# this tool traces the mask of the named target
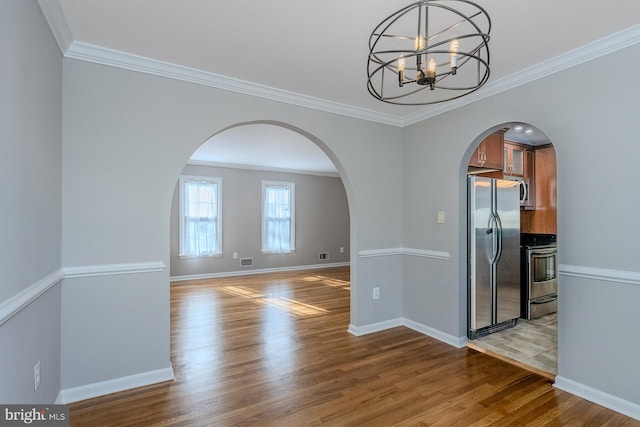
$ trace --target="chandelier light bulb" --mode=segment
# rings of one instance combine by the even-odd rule
[[[459,47],[459,43],[457,39],[451,42],[450,49],[450,66],[451,72],[454,76],[457,72],[458,64],[458,59],[457,55]]]
[[[428,64],[427,71],[427,76],[430,77],[435,77],[437,65],[434,59],[435,58],[431,58]]]
[[[434,58],[430,58],[427,68],[426,83],[430,86],[430,90],[434,90],[435,88],[436,72],[437,66],[436,62]]]
[[[398,70],[404,72],[405,68],[405,59],[404,57],[400,57],[398,60]]]

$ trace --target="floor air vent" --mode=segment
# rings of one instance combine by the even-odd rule
[[[253,258],[244,258],[240,259],[240,266],[243,267],[250,267],[254,265],[253,260]]]

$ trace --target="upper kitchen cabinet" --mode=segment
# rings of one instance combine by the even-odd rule
[[[504,133],[503,131],[497,131],[486,138],[480,143],[470,159],[469,166],[487,169],[492,169],[501,170],[503,167],[503,155]]]
[[[522,145],[505,140],[503,148],[503,169],[504,175],[524,177],[525,175],[525,152],[526,148]]]
[[[521,229],[523,233],[553,234],[557,234],[557,165],[555,149],[552,145],[538,146],[534,152],[534,163],[535,173],[533,179],[529,180],[535,189],[535,210],[526,210],[521,212]]]
[[[535,199],[536,191],[535,168],[535,150],[527,148],[524,151],[524,179],[527,186],[527,194],[526,199],[523,206],[525,210],[532,210],[536,209],[536,203]]]

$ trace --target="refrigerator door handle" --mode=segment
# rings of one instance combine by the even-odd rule
[[[496,232],[494,238],[496,238],[497,242],[496,247],[495,263],[498,263],[501,257],[502,253],[502,226],[501,222],[500,217],[498,214],[494,214],[495,216],[496,228]]]
[[[499,248],[498,229],[498,222],[499,220],[495,212],[490,212],[489,217],[486,234],[491,234],[491,251],[486,252],[490,253],[489,260],[489,264],[494,264],[497,262],[499,254],[498,253]]]

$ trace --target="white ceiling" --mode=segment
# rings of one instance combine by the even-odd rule
[[[336,169],[332,162],[319,147],[304,136],[298,133],[280,126],[265,124],[248,124],[228,129],[212,137],[198,148],[192,156],[190,163],[195,164],[207,164],[215,166],[238,167],[265,170],[284,170],[305,173],[309,172],[321,175],[337,175]]]
[[[315,100],[321,105],[324,101],[334,110],[356,111],[359,115],[370,114],[384,121],[401,123],[432,108],[389,105],[374,99],[366,90],[366,66],[370,33],[381,20],[410,2],[403,0],[333,0],[311,1],[289,0],[234,1],[196,0],[38,0],[46,13],[54,8],[59,12],[54,20],[68,40],[65,47],[70,56],[98,47],[202,71],[235,84],[246,82],[258,85],[253,87],[283,97],[302,96]],[[501,83],[558,61],[614,33],[630,28],[637,37],[640,20],[640,2],[635,0],[612,0],[596,3],[579,0],[476,0],[489,14],[492,20],[491,42],[491,77],[483,90],[487,93]],[[603,70],[594,70],[594,78],[608,78]],[[225,136],[236,137],[237,129]]]

